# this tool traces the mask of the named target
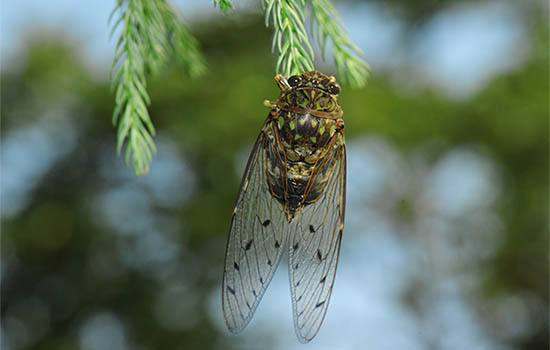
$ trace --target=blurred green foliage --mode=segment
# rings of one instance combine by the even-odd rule
[[[155,118],[159,134],[173,138],[195,172],[196,183],[189,201],[181,208],[154,208],[180,221],[184,229],[176,239],[185,249],[180,260],[185,269],[185,278],[192,282],[196,303],[195,322],[189,329],[174,331],[158,326],[152,306],[158,280],[133,269],[118,270],[113,233],[106,231],[91,210],[95,193],[110,186],[125,186],[124,181],[104,183],[101,174],[102,154],[114,148],[114,133],[111,128],[112,100],[106,76],[99,80],[83,66],[77,43],[62,42],[54,36],[38,36],[29,44],[24,60],[11,70],[2,72],[3,135],[33,122],[46,111],[67,110],[81,131],[76,149],[55,164],[36,186],[29,204],[19,214],[2,221],[2,314],[12,306],[39,295],[53,312],[45,334],[28,349],[75,349],[78,344],[78,330],[83,319],[93,311],[108,309],[118,314],[128,328],[132,340],[148,349],[195,349],[224,348],[226,339],[208,316],[208,302],[220,279],[226,232],[239,181],[235,168],[237,155],[249,149],[267,113],[262,100],[276,97],[277,89],[272,80],[272,59],[269,53],[270,34],[259,18],[251,17],[238,21],[217,21],[196,27],[209,62],[210,72],[193,82],[182,78],[177,67],[172,67],[150,84],[152,102],[150,113]],[[341,97],[349,139],[366,134],[382,135],[396,145],[405,155],[426,144],[433,160],[456,146],[471,145],[495,159],[504,183],[499,212],[504,223],[503,238],[496,255],[481,268],[485,281],[485,295],[481,297],[480,305],[497,295],[518,292],[530,293],[545,303],[545,310],[533,310],[546,326],[528,337],[513,339],[513,346],[524,349],[541,349],[548,345],[548,231],[548,29],[541,18],[534,30],[534,53],[524,66],[493,81],[473,99],[462,102],[451,101],[429,89],[411,92],[396,88],[385,75],[375,75],[364,90],[344,90]],[[104,264],[114,275],[107,277],[97,273],[97,264]]]

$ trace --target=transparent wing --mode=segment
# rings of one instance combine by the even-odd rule
[[[222,291],[222,299],[224,318],[230,331],[236,333],[242,330],[250,321],[268,285],[279,262],[286,240],[288,229],[282,206],[271,196],[266,179],[266,157],[273,153],[275,145],[272,137],[272,125],[268,122],[258,138],[250,156],[248,162],[232,219],[226,254]]]
[[[345,149],[343,145],[335,150],[334,155],[327,160],[333,164],[328,168],[331,173],[324,193],[318,201],[304,208],[300,216],[296,218],[291,224],[290,230],[291,240],[289,248],[289,265],[295,328],[298,338],[303,342],[308,342],[316,335],[321,325],[326,313],[334,282],[343,230],[345,203],[345,186],[346,164]]]

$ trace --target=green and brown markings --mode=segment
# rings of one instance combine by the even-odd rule
[[[236,333],[244,329],[251,319],[272,277],[284,250],[288,249],[292,300],[296,334],[301,342],[308,342],[316,335],[324,319],[333,287],[344,224],[346,164],[343,112],[337,100],[340,89],[335,78],[313,71],[285,78],[277,74],[275,79],[280,89],[280,97],[274,102],[265,101],[270,111],[249,158],[233,214],[226,253],[222,292],[222,302],[225,321],[230,331]]]
[[[289,222],[300,209],[316,201],[323,192],[334,163],[333,158],[339,154],[339,149],[344,146],[344,122],[342,118],[343,112],[336,99],[341,89],[334,78],[315,71],[291,77],[287,80],[278,74],[275,78],[281,90],[281,95],[274,104],[268,101],[265,104],[271,108],[270,116],[263,130],[267,137],[268,142],[274,143],[279,151],[268,158],[267,177],[271,193],[283,206]]]

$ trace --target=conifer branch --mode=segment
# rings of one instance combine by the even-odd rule
[[[314,70],[314,52],[307,33],[305,23],[306,20],[305,15],[306,4],[305,0],[264,0],[265,14],[265,21],[267,26],[272,25],[274,29],[272,49],[278,53],[278,58],[276,66],[276,71],[281,74],[288,76],[306,71]]]
[[[117,0],[112,16],[117,18],[112,25],[112,33],[118,32],[112,71],[112,84],[115,95],[115,108],[113,114],[113,122],[117,127],[117,149],[119,153],[124,151],[127,164],[131,164],[138,175],[146,174],[156,150],[154,139],[155,129],[148,110],[151,101],[147,88],[147,79],[161,70],[173,54],[187,76],[194,77],[207,70],[197,41],[183,24],[166,0]],[[360,50],[349,38],[339,19],[336,11],[329,0],[262,0],[264,7],[266,25],[273,27],[273,51],[277,53],[276,71],[286,76],[314,70],[315,54],[310,38],[314,38],[324,56],[326,46],[330,46],[339,80],[355,87],[362,87],[366,82],[369,70]],[[224,13],[233,9],[233,0],[213,0],[214,5]],[[306,23],[311,24],[311,33],[306,28]]]
[[[273,38],[273,51],[277,52],[278,56],[276,71],[287,76],[314,69],[314,60],[315,56],[309,37],[313,37],[321,50],[321,54],[324,58],[327,45],[330,45],[339,80],[353,87],[361,87],[365,85],[369,72],[369,68],[362,56],[362,52],[350,39],[340,20],[336,10],[329,0],[263,0],[265,12],[266,25],[271,25],[274,31]],[[305,25],[308,21],[311,25],[311,34],[307,31]]]
[[[329,0],[310,0],[312,14],[314,18],[313,25],[314,35],[324,57],[327,43],[332,44],[332,52],[334,57],[334,61],[340,81],[353,87],[363,87],[366,83],[369,73],[369,66],[363,58],[363,53],[361,49],[350,40],[347,33],[342,24],[336,10]]]
[[[196,41],[183,25],[178,20],[174,12],[164,0],[118,0],[112,15],[117,17],[112,26],[112,32],[120,31],[116,44],[112,72],[112,86],[115,92],[115,108],[113,114],[113,122],[117,127],[117,152],[124,150],[126,163],[132,165],[137,175],[147,174],[156,148],[153,138],[155,130],[147,108],[150,103],[150,97],[147,91],[147,77],[158,72],[166,63],[170,54],[175,53],[187,74],[193,76],[200,74],[205,66]]]

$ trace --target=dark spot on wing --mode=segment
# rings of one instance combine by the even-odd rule
[[[276,245],[274,245],[277,250],[280,246],[279,240],[278,242],[276,239],[275,244]]]
[[[263,284],[264,284],[264,281],[262,277],[260,277],[260,283]]]
[[[297,241],[293,246],[293,250],[297,250],[299,246],[299,244]]]
[[[232,294],[235,295],[235,290],[229,286],[227,286],[228,291]]]
[[[297,287],[300,285],[301,281],[299,281],[294,285]]]
[[[318,249],[316,253],[317,259],[320,261],[322,261],[322,254],[320,250]]]
[[[309,229],[310,233],[315,233],[316,231],[313,225],[309,225]]]
[[[318,303],[314,306],[317,308],[322,306],[325,302],[326,301],[322,301]]]
[[[257,297],[257,294],[255,290],[252,290],[254,296]]]
[[[326,277],[326,275],[324,276],[323,277],[320,281],[320,283],[324,283],[326,280],[327,275]]]
[[[234,269],[238,271],[240,271],[240,267],[238,263],[236,262],[234,262]]]
[[[272,262],[269,258],[267,261],[267,264],[270,266],[272,266]]]
[[[246,304],[249,309],[251,309],[251,307],[248,301],[247,300]]]
[[[251,247],[253,242],[253,239],[251,239],[251,240],[247,242],[244,248],[247,252]]]
[[[303,296],[304,295],[300,295],[296,300],[297,302],[301,301],[301,300]]]
[[[266,220],[262,223],[262,226],[266,227],[272,222],[268,219]]]
[[[298,269],[299,265],[297,262],[294,266],[294,269]]]

